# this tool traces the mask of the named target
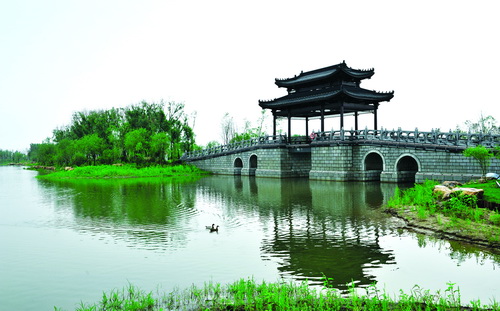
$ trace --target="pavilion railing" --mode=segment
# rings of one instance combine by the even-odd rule
[[[457,131],[453,132],[444,132],[438,131],[422,132],[417,129],[413,131],[393,130],[382,129],[380,130],[373,130],[365,129],[363,130],[336,130],[311,133],[310,137],[293,137],[289,138],[285,135],[265,136],[250,139],[225,145],[221,145],[185,153],[180,160],[184,160],[211,157],[230,153],[258,146],[297,144],[311,143],[312,145],[333,143],[363,141],[369,141],[374,143],[391,144],[399,145],[406,144],[448,147],[453,147],[460,149],[480,145],[490,148],[500,146],[500,135],[488,133],[466,133]]]

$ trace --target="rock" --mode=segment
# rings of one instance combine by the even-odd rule
[[[455,188],[450,192],[456,192],[460,191],[462,194],[469,195],[473,195],[477,197],[478,199],[482,199],[484,194],[484,190],[483,189],[469,188]]]
[[[487,180],[495,179],[499,179],[500,177],[500,175],[496,173],[487,173],[485,176]]]
[[[112,166],[123,166],[123,164],[121,163],[114,163],[116,164],[112,164]]]
[[[441,185],[448,187],[450,189],[452,189],[458,186],[460,186],[463,184],[457,181],[444,181]]]
[[[451,189],[446,186],[442,185],[436,185],[433,190],[433,194],[435,194],[440,200],[444,200],[448,199],[452,191]]]
[[[65,171],[71,171],[75,169],[71,167],[65,167]]]

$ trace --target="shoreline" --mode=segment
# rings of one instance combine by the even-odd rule
[[[423,234],[438,237],[438,238],[464,242],[494,250],[500,250],[500,231],[497,226],[472,222],[460,219],[452,219],[441,214],[430,215],[424,218],[419,217],[417,212],[410,207],[402,208],[390,208],[386,207],[384,212],[404,221],[405,224],[402,228]]]

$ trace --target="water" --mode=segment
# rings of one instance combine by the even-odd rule
[[[463,244],[435,239],[398,229],[399,222],[380,211],[379,207],[392,195],[395,186],[391,184],[369,183],[340,183],[291,179],[284,180],[260,178],[221,176],[182,180],[141,179],[65,182],[48,182],[35,179],[37,173],[17,167],[0,167],[0,310],[53,310],[53,305],[71,311],[82,302],[91,303],[100,300],[103,291],[122,288],[130,283],[148,291],[169,291],[177,287],[184,288],[210,281],[228,283],[240,278],[253,277],[256,281],[306,280],[313,286],[321,286],[327,276],[330,285],[344,291],[352,280],[359,287],[367,287],[374,283],[392,295],[402,289],[408,292],[417,284],[426,289],[444,291],[451,281],[460,287],[463,300],[479,299],[486,303],[493,299],[499,300],[500,255]],[[204,227],[213,223],[220,225],[219,233],[211,233]]]

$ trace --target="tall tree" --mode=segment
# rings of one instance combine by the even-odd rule
[[[492,115],[484,116],[482,113],[477,121],[468,120],[464,122],[464,126],[463,130],[466,132],[475,133],[483,133],[500,134],[500,127],[497,123],[497,121]],[[456,127],[460,130],[463,129],[459,126]]]
[[[228,113],[226,112],[223,117],[221,123],[221,132],[222,144],[226,145],[227,144],[233,139],[236,133],[236,128],[233,117]]]

